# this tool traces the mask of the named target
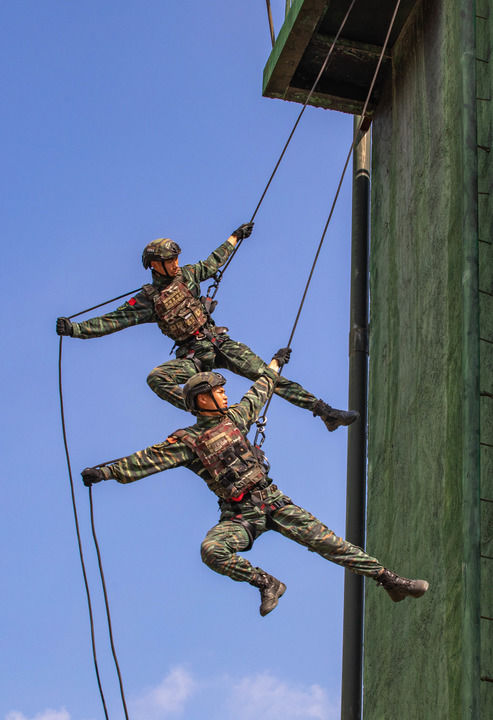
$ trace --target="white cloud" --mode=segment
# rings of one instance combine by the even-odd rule
[[[166,720],[179,717],[201,717],[203,707],[213,704],[215,708],[215,720],[259,720],[338,720],[340,712],[338,698],[336,703],[331,702],[325,689],[317,684],[308,685],[289,683],[267,671],[247,676],[196,678],[185,668],[178,666],[171,669],[158,685],[147,689],[132,702],[130,714],[133,720]],[[71,720],[71,715],[64,707],[58,710],[48,709],[29,718],[20,711],[11,711],[5,716],[5,720]]]
[[[330,703],[327,693],[321,686],[314,684],[309,686],[295,685],[288,684],[267,672],[239,679],[233,685],[228,703],[231,710],[237,720],[255,720],[260,717],[264,720],[296,720],[300,719],[327,720],[332,720],[339,717],[339,706]]]
[[[157,686],[146,691],[132,703],[134,720],[160,720],[173,715],[179,715],[183,712],[185,705],[196,689],[196,684],[190,673],[181,667],[176,667],[170,671]]]
[[[65,708],[59,709],[61,710],[48,709],[33,716],[31,720],[70,720],[70,715]],[[5,716],[5,720],[29,720],[26,715],[21,712],[15,710],[10,712]]]

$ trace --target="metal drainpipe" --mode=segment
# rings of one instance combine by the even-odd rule
[[[348,430],[346,524],[345,538],[354,544],[364,548],[365,540],[367,423],[368,326],[368,284],[370,169],[370,133],[366,132],[355,146],[353,156],[351,267],[350,327],[349,346],[349,385],[348,408],[360,411],[360,419],[351,425]],[[364,592],[363,577],[345,570],[343,641],[341,714],[341,720],[360,720],[362,707],[363,606]],[[354,117],[354,133],[360,118]]]

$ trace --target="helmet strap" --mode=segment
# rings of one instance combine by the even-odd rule
[[[206,414],[213,413],[226,414],[226,410],[220,408],[213,393],[211,388],[211,390],[208,394],[210,395],[216,408],[217,409],[210,409],[206,411]],[[198,414],[200,415],[205,414],[200,411],[196,409],[194,413],[192,413],[197,415]],[[195,402],[196,404],[196,399]]]

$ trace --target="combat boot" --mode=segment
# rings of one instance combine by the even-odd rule
[[[408,579],[400,576],[385,568],[375,579],[378,585],[381,585],[386,591],[394,602],[399,602],[409,596],[416,598],[422,597],[429,587],[429,583],[425,580],[417,579]]]
[[[286,585],[282,582],[257,567],[255,573],[249,584],[259,589],[261,596],[261,602],[259,610],[261,616],[264,616],[271,612],[277,606],[279,598],[283,595],[286,590]]]
[[[346,411],[333,408],[322,400],[318,399],[314,404],[312,412],[314,416],[320,416],[329,431],[331,432],[342,426],[347,426],[351,424],[359,418],[359,412],[350,410]]]

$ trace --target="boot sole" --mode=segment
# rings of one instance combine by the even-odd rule
[[[359,413],[358,415],[352,418],[348,421],[336,420],[332,420],[329,418],[322,418],[325,425],[329,432],[332,432],[336,430],[340,427],[347,427],[354,423],[359,417]]]
[[[282,582],[281,581],[277,594],[275,604],[267,610],[263,612],[259,610],[261,616],[263,617],[270,613],[271,612],[276,608],[278,604],[278,600],[282,597],[286,590],[286,585]]]
[[[408,593],[404,594],[396,590],[394,591],[386,590],[388,594],[394,602],[399,602],[403,600],[407,597],[412,597],[417,599],[423,596],[429,588],[429,582],[424,580],[419,582],[420,584],[415,593]]]

